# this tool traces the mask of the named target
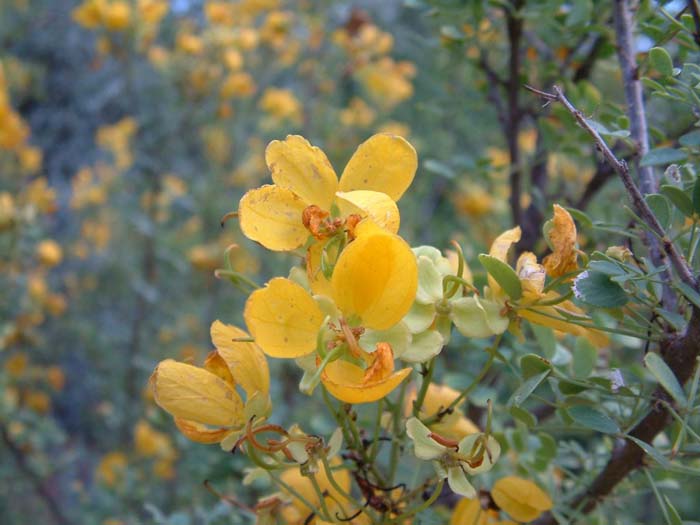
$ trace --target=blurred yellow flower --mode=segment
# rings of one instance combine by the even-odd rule
[[[348,107],[341,110],[340,113],[340,120],[343,125],[349,127],[369,127],[374,121],[376,117],[376,113],[365,101],[358,97],[353,97],[350,101]]]
[[[455,400],[459,397],[460,392],[446,385],[441,385],[430,383],[418,417],[424,421],[436,416],[441,415],[438,422],[428,425],[431,430],[445,437],[459,441],[464,437],[471,434],[479,433],[480,429],[468,418],[462,412],[461,406],[465,403],[465,399],[461,400],[452,410],[444,412],[451,404]],[[406,398],[404,409],[405,415],[411,415],[413,408],[413,403],[417,397],[417,392],[415,386]]]
[[[123,452],[115,451],[107,454],[102,458],[97,467],[96,474],[101,481],[108,486],[112,487],[122,482],[125,474],[128,463],[127,457]]]
[[[463,498],[458,502],[453,511],[451,516],[449,525],[515,525],[515,522],[507,520],[501,520],[498,510],[489,508],[483,509],[479,498]]]
[[[255,93],[256,89],[256,84],[252,76],[246,72],[235,72],[228,75],[223,82],[220,89],[220,96],[222,99],[226,99],[238,97],[248,97]]]
[[[123,31],[129,27],[131,16],[131,9],[130,4],[122,0],[114,1],[106,5],[102,14],[103,21],[105,28],[111,31]]]
[[[38,243],[36,247],[36,254],[41,264],[50,268],[60,264],[63,256],[62,248],[60,246],[57,242],[51,239],[47,239]]]
[[[496,504],[516,521],[522,523],[527,523],[537,519],[542,513],[551,509],[553,504],[549,496],[532,481],[513,476],[510,476],[497,480],[492,489],[491,495]]]
[[[297,124],[302,123],[302,105],[291,90],[271,87],[266,89],[261,98],[258,106],[269,116],[273,118],[278,124],[288,121]]]

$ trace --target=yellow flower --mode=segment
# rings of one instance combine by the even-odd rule
[[[460,407],[465,402],[463,398],[450,412],[443,415],[439,422],[429,425],[430,430],[451,439],[459,440],[468,435],[480,432],[479,428],[468,418],[463,415]],[[420,420],[428,420],[450,406],[453,401],[459,397],[460,392],[446,385],[438,385],[432,382],[428,387],[419,415]],[[407,396],[404,410],[406,415],[411,415],[413,403],[418,396],[415,387]]]
[[[267,355],[284,358],[296,358],[313,354],[317,350],[316,360],[325,359],[319,369],[314,370],[331,394],[347,403],[361,403],[374,401],[385,396],[410,374],[410,367],[394,373],[394,349],[377,333],[375,351],[368,353],[357,339],[366,332],[387,330],[397,324],[409,310],[417,290],[417,267],[413,253],[403,239],[380,228],[366,219],[356,227],[357,237],[343,251],[337,261],[330,284],[330,305],[327,297],[316,300],[303,287],[286,278],[273,278],[265,287],[252,293],[246,304],[244,317],[253,337]],[[323,313],[320,304],[330,313]]]
[[[472,499],[468,498],[462,498],[455,507],[450,520],[450,525],[516,525],[511,521],[501,521],[498,510],[492,509],[482,509],[479,498]]]
[[[167,434],[157,431],[145,420],[139,420],[136,425],[134,431],[134,442],[136,450],[141,456],[172,460],[176,458],[177,454],[170,438]]]
[[[265,357],[255,343],[235,341],[249,336],[241,329],[215,321],[211,327],[211,337],[216,349],[209,354],[202,368],[168,359],[158,364],[151,377],[150,382],[156,403],[172,415],[179,430],[191,440],[202,443],[213,443],[225,440],[229,444],[253,417],[263,419],[269,413],[269,373]],[[238,384],[246,394],[245,404],[237,391]]]
[[[570,301],[563,299],[556,291],[544,291],[546,272],[544,266],[538,263],[534,254],[530,252],[524,252],[519,257],[516,264],[515,272],[522,288],[522,296],[514,300],[508,299],[508,306],[520,317],[533,323],[578,336],[584,336],[597,346],[604,346],[608,341],[607,336],[597,330],[586,328],[570,322],[563,316],[562,312],[584,318],[585,312],[576,306]],[[520,227],[516,227],[503,233],[495,239],[488,254],[503,262],[507,262],[507,255],[511,246],[519,241],[521,236]],[[505,303],[507,295],[493,276],[489,273],[488,277],[489,289],[487,297]]]
[[[270,87],[264,92],[259,103],[259,107],[275,120],[280,121],[288,120],[298,124],[302,122],[302,108],[301,104],[292,91],[285,89],[279,89]]]
[[[516,522],[527,523],[539,518],[540,514],[552,508],[552,502],[549,496],[533,482],[513,476],[508,476],[497,481],[492,488],[491,495],[496,504],[504,511],[508,513]]]
[[[298,498],[285,493],[290,500],[290,504],[281,509],[281,514],[287,524],[302,525],[310,514],[314,513],[316,509],[320,508],[321,502],[318,494],[309,478],[302,475],[299,467],[293,467],[283,471],[280,476],[281,481],[303,497],[313,507],[310,508]],[[346,499],[331,483],[324,469],[320,469],[315,476],[321,492],[327,495],[325,499],[326,506],[332,516],[341,511],[341,504],[345,503]],[[350,473],[347,469],[333,470],[333,477],[338,486],[346,493],[350,493],[351,483]],[[336,457],[330,460],[330,466],[337,467],[342,461]]]
[[[39,260],[44,266],[53,267],[61,263],[62,257],[62,250],[59,244],[49,238],[39,243],[36,248],[36,252]]]
[[[379,225],[394,233],[399,230],[399,213],[396,204],[412,181],[417,167],[417,156],[412,146],[401,137],[380,134],[373,136],[360,145],[348,163],[339,181],[325,153],[300,136],[288,136],[285,141],[272,141],[267,148],[265,158],[274,183],[247,192],[240,201],[239,210],[241,229],[246,236],[272,250],[279,251],[293,250],[303,245],[311,233],[320,239],[329,238],[344,227],[344,219],[353,214],[363,217],[369,216]],[[340,215],[338,221],[332,214],[333,208],[337,208]]]

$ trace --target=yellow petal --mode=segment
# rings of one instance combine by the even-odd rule
[[[504,262],[507,262],[507,255],[512,244],[519,242],[521,235],[521,230],[519,226],[506,231],[499,235],[493,242],[488,253]]]
[[[244,312],[245,321],[256,342],[265,354],[273,357],[288,358],[296,358],[310,353],[315,349],[318,332],[324,319],[324,315],[310,294],[303,288],[289,279],[281,278],[274,278],[263,288],[252,293],[247,300]]]
[[[351,214],[356,214],[363,218],[369,217],[380,227],[392,233],[397,233],[400,225],[400,216],[398,208],[394,200],[386,194],[374,191],[364,190],[357,190],[348,192],[338,192],[336,195],[336,203],[340,211],[341,216],[345,217]]]
[[[209,353],[206,358],[204,364],[204,369],[219,377],[227,383],[231,388],[235,388],[235,380],[227,364],[218,352],[214,350]]]
[[[368,221],[363,221],[356,230],[357,238],[342,253],[337,262],[332,278],[333,297],[338,307],[346,317],[359,316],[364,327],[381,330],[389,328],[401,320],[411,307],[417,291],[417,269],[416,258],[407,243],[398,236],[385,231]]]
[[[493,242],[488,253],[502,261],[507,263],[507,256],[511,246],[519,241],[521,237],[521,230],[519,226],[506,231],[499,235]],[[497,297],[504,294],[500,286],[494,278],[489,273],[488,278],[488,284],[494,296]]]
[[[378,134],[371,137],[359,146],[346,166],[340,180],[339,189],[344,192],[356,190],[371,190],[384,193],[395,201],[399,200],[413,180],[417,167],[417,155],[414,148],[404,139],[398,136],[385,134]]]
[[[211,444],[220,442],[231,432],[231,428],[224,428],[212,429],[200,423],[193,421],[175,417],[175,423],[179,431],[189,439],[195,442],[205,444]]]
[[[291,191],[274,185],[265,185],[261,187],[247,192],[240,201],[238,213],[241,230],[249,238],[260,243],[268,249],[278,251],[287,251],[295,249],[304,244],[309,234],[302,222],[302,213],[307,206],[301,198]]]
[[[543,512],[552,509],[552,502],[549,496],[533,482],[513,476],[509,476],[500,479],[494,484],[491,495],[496,504],[518,522],[526,523],[534,520]]]
[[[332,288],[330,280],[327,279],[321,268],[321,258],[323,251],[328,244],[329,240],[314,243],[307,249],[306,267],[309,284],[313,294],[318,295],[332,296]],[[328,254],[333,261],[335,257],[338,249],[332,249],[333,253]],[[333,246],[338,246],[336,242]]]
[[[354,404],[374,402],[386,396],[398,386],[411,372],[412,368],[405,368],[394,373],[383,379],[367,384],[363,384],[365,377],[365,370],[344,360],[338,360],[328,364],[322,374],[322,382],[328,392],[336,398],[344,402]]]
[[[577,236],[576,227],[574,221],[569,212],[560,206],[556,204],[553,206],[554,214],[548,234],[549,241],[554,252],[544,258],[543,263],[548,275],[552,277],[557,277],[578,269],[576,248]]]
[[[212,342],[229,368],[235,381],[242,386],[249,398],[257,391],[266,396],[268,395],[270,382],[268,364],[263,353],[256,343],[246,342],[234,342],[235,338],[246,338],[250,336],[243,330],[234,326],[225,324],[217,320],[211,326],[210,330]]]
[[[239,426],[245,423],[243,415],[243,403],[236,391],[217,375],[198,367],[168,359],[161,362],[154,371],[150,380],[155,400],[159,406],[175,417],[186,419],[212,426]]]
[[[600,331],[583,327],[570,323],[565,319],[553,319],[548,316],[562,317],[557,309],[563,309],[577,315],[585,315],[585,313],[569,301],[565,301],[555,306],[533,306],[526,309],[518,309],[517,315],[533,323],[577,336],[585,337],[598,348],[606,346],[609,342],[609,337]]]
[[[325,210],[329,210],[338,186],[337,177],[324,152],[320,149],[312,145],[303,137],[296,135],[290,135],[283,141],[272,141],[268,146],[265,153],[266,163],[271,172],[273,180],[277,186],[290,190],[298,196],[308,205],[314,204]]]
[[[524,252],[519,257],[516,264],[516,272],[522,284],[524,294],[530,293],[537,295],[541,294],[544,288],[545,280],[545,270],[543,266],[538,263],[535,255],[531,252]]]
[[[449,525],[488,525],[493,522],[489,519],[489,515],[494,513],[491,511],[485,510],[481,508],[480,499],[462,498],[455,507],[450,520]]]

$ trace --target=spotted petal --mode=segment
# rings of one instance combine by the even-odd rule
[[[290,251],[302,246],[310,234],[302,222],[302,214],[307,205],[304,200],[290,190],[273,185],[265,185],[261,187],[247,192],[240,201],[238,213],[242,232],[250,239],[258,242],[270,250],[281,251]]]
[[[212,341],[218,352],[230,369],[236,382],[242,386],[248,397],[252,397],[256,391],[266,396],[269,391],[270,382],[268,364],[262,351],[255,343],[234,341],[238,338],[249,338],[248,334],[243,330],[234,326],[225,324],[217,320],[211,326],[210,331]]]
[[[363,218],[370,217],[379,227],[383,228],[392,233],[397,233],[400,225],[400,216],[398,208],[394,200],[386,194],[374,191],[364,190],[358,190],[346,192],[337,192],[336,197],[336,203],[340,211],[341,216],[345,217],[351,214],[356,214]]]
[[[310,353],[315,349],[317,335],[325,317],[310,294],[299,285],[288,279],[282,278],[274,278],[263,288],[252,293],[247,300],[244,312],[245,321],[258,346],[269,356],[284,358],[296,358]]]
[[[265,158],[273,180],[277,186],[291,191],[299,197],[308,205],[314,204],[325,210],[329,210],[338,186],[337,177],[331,165],[324,152],[317,147],[313,146],[303,137],[296,135],[288,135],[284,141],[273,140],[268,146],[265,153]]]
[[[227,427],[239,426],[245,423],[243,413],[243,404],[241,398],[232,386],[218,376],[205,369],[167,359],[158,364],[152,375],[150,381],[156,403],[175,417],[190,420],[207,425]]]

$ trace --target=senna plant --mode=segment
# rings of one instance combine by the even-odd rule
[[[686,322],[658,309],[660,269],[638,259],[624,245],[586,254],[578,248],[576,222],[566,208],[555,204],[542,232],[551,252],[540,261],[531,251],[510,257],[522,235],[519,226],[501,233],[478,259],[483,273],[472,272],[458,243],[445,250],[431,246],[411,246],[399,234],[400,215],[397,203],[410,187],[419,164],[414,147],[398,135],[377,134],[360,145],[339,178],[323,152],[299,135],[269,143],[264,157],[274,182],[246,192],[234,213],[245,236],[272,251],[302,253],[303,263],[260,287],[228,267],[217,274],[249,292],[244,311],[246,330],[216,320],[211,327],[212,350],[201,367],[168,359],[157,365],[150,381],[156,403],[172,415],[179,430],[196,443],[219,444],[224,451],[247,455],[252,465],[243,482],[264,479],[270,491],[255,502],[235,501],[241,510],[255,514],[258,523],[411,523],[428,513],[451,517],[451,524],[529,523],[554,508],[550,493],[561,486],[561,480],[542,480],[557,447],[550,435],[526,438],[538,452],[535,463],[520,462],[518,454],[505,455],[507,449],[526,450],[522,433],[537,425],[537,414],[524,401],[535,396],[566,424],[609,435],[625,435],[618,421],[630,421],[636,413],[623,404],[614,419],[594,401],[620,395],[639,403],[639,390],[627,387],[619,374],[592,376],[596,352],[609,347],[613,338],[635,338],[652,342],[664,337],[665,324]],[[275,403],[271,399],[268,359],[293,359],[297,366],[299,391],[322,401],[336,430],[321,436],[307,431],[304,420],[286,428],[276,423]],[[487,357],[480,371],[457,389],[447,383],[451,353],[458,353],[463,340],[483,340],[482,351]],[[463,409],[475,391],[488,392],[487,379],[516,370],[523,380],[508,401],[488,398],[468,416]],[[650,352],[646,362],[658,382],[678,400],[687,400],[682,388],[662,359]],[[571,355],[559,341],[574,341],[574,379],[567,372]],[[534,336],[537,352],[513,354]],[[650,457],[662,456],[650,443],[644,446]]]

